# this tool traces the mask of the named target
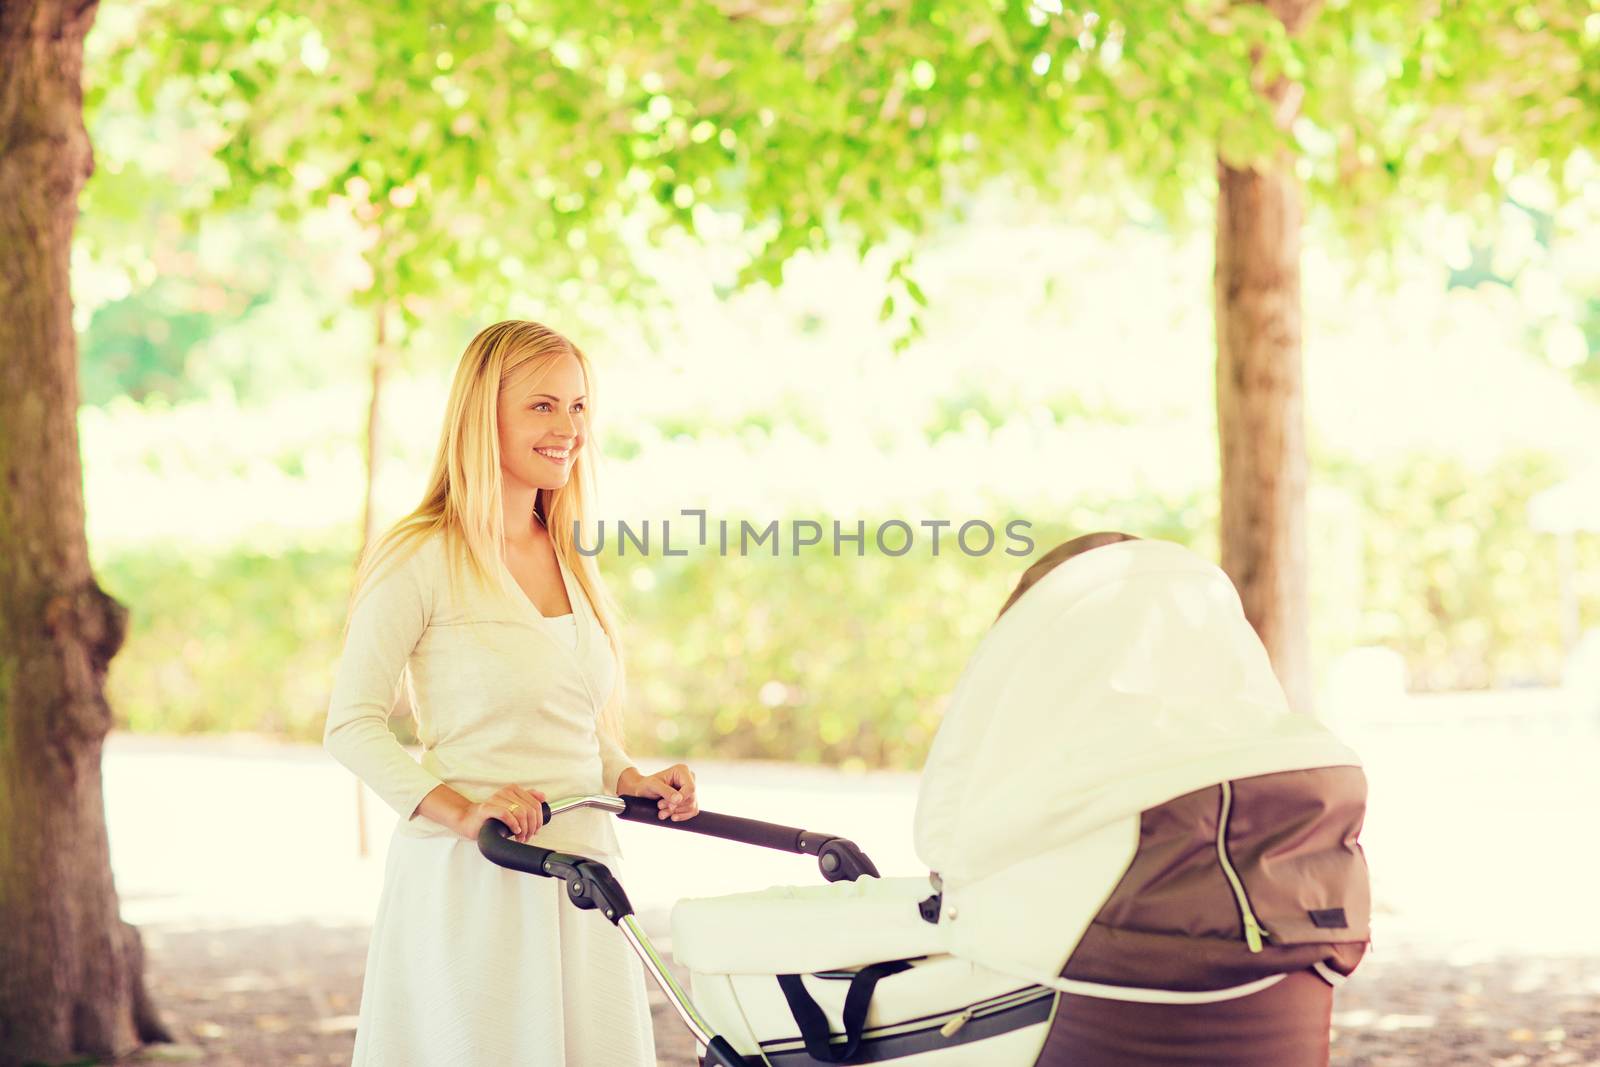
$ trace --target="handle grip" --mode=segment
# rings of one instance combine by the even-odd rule
[[[617,815],[622,819],[715,837],[792,853],[818,856],[821,871],[827,881],[854,880],[864,874],[877,878],[880,874],[869,858],[852,842],[846,839],[793,827],[746,818],[704,811],[682,821],[661,820],[658,816],[657,801],[652,798],[623,796],[624,810]]]
[[[552,876],[545,868],[547,860],[554,854],[553,850],[516,841],[512,836],[512,829],[498,818],[490,816],[482,825],[477,840],[480,852],[499,866],[544,877]]]
[[[680,821],[663,820],[658,817],[658,803],[655,798],[623,796],[624,811],[617,816],[626,820],[717,837],[789,852],[801,852],[800,840],[805,831],[797,828],[740,817],[710,812],[700,812],[690,818]]]
[[[634,912],[621,884],[605,865],[589,858],[518,842],[512,837],[510,828],[498,818],[491,817],[485,821],[478,835],[480,853],[497,865],[521,872],[565,881],[569,900],[580,909],[601,911],[614,926]]]

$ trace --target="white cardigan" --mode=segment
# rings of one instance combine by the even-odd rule
[[[501,591],[484,589],[461,564],[456,575],[461,586],[453,597],[446,570],[444,537],[435,533],[401,563],[388,558],[358,600],[335,675],[323,746],[400,814],[399,834],[437,837],[454,831],[416,812],[419,802],[442,782],[476,803],[508,783],[542,791],[551,802],[565,796],[614,792],[619,774],[631,764],[625,752],[598,732],[598,715],[615,684],[615,659],[582,588],[563,562],[559,568],[575,616],[576,648],[571,648],[533,605],[502,562],[497,561]],[[564,814],[530,840],[545,847],[618,856],[620,851],[609,814],[586,808]],[[424,752],[420,764],[410,757],[386,725],[407,668],[412,680],[414,716]]]

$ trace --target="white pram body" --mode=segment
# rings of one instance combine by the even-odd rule
[[[1112,969],[1112,981],[1074,979],[1066,966],[1115,891],[1128,896],[1143,841],[1148,849],[1171,812],[1222,812],[1207,825],[1216,846],[1214,882],[1239,888],[1229,944],[1248,965],[1275,954],[1285,968],[1315,967],[1333,985],[1344,975],[1318,957],[1313,942],[1366,940],[1366,871],[1354,841],[1365,793],[1357,756],[1312,718],[1290,709],[1230,581],[1214,565],[1170,542],[1132,541],[1094,549],[1050,570],[1009,606],[983,640],[959,680],[923,773],[914,830],[918,854],[934,876],[862,879],[679,902],[672,915],[674,957],[690,971],[693,1001],[747,1061],[790,1065],[837,1061],[807,1054],[798,1008],[777,979],[792,974],[821,1011],[836,1057],[850,1028],[844,1007],[854,973],[889,960],[910,965],[878,977],[858,1029],[861,1045],[846,1062],[892,1062],[918,1065],[1038,1063],[1062,993],[1143,1002],[1193,1004],[1253,995],[1285,976],[1229,964],[1164,981],[1158,966],[1141,981]],[[1347,794],[1342,804],[1310,798],[1321,819],[1332,811],[1346,819],[1319,854],[1275,857],[1307,871],[1331,870],[1330,857],[1342,863],[1326,888],[1307,876],[1288,888],[1311,914],[1353,913],[1348,929],[1326,934],[1290,914],[1284,887],[1268,885],[1272,856],[1256,856],[1242,881],[1229,863],[1226,827],[1248,824],[1261,842],[1287,783],[1304,794],[1336,779]],[[1286,901],[1263,926],[1271,945],[1243,944],[1255,922],[1245,884]],[[1229,803],[1253,805],[1229,816]]]
[[[926,878],[865,878],[821,886],[783,887],[758,893],[680,902],[672,914],[674,958],[691,971],[691,996],[711,1024],[752,1062],[811,1063],[790,1005],[776,979],[777,973],[798,974],[835,1035],[846,1033],[845,1004],[851,980],[861,967],[882,961],[911,960],[909,969],[879,978],[872,992],[862,1037],[870,1047],[926,1050],[908,1053],[916,1064],[1032,1063],[1043,1041],[1055,999],[1053,989],[988,969],[944,950],[942,929],[919,918],[918,903],[932,893]]]

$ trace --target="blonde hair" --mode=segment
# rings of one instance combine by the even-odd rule
[[[622,709],[625,702],[625,669],[619,631],[622,613],[604,585],[594,560],[577,551],[573,530],[575,522],[587,529],[590,503],[594,498],[593,447],[595,388],[589,361],[577,345],[551,328],[533,321],[505,320],[483,329],[468,343],[455,372],[440,438],[422,502],[371,542],[361,553],[345,620],[346,635],[356,604],[375,578],[379,566],[392,558],[397,567],[434,534],[442,534],[451,589],[458,589],[457,570],[462,559],[478,584],[509,596],[510,590],[497,576],[505,545],[502,472],[497,419],[499,393],[505,382],[524,369],[538,376],[564,354],[577,358],[587,385],[591,445],[578,451],[567,483],[556,490],[538,489],[534,509],[546,526],[556,554],[575,576],[600,623],[616,660],[616,685],[600,717],[600,728],[620,746],[623,742]]]

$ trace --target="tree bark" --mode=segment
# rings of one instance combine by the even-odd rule
[[[366,486],[364,496],[361,545],[357,555],[358,562],[375,535],[375,496],[381,440],[381,407],[382,389],[389,361],[387,326],[387,301],[379,301],[375,311],[375,343],[371,369],[369,403],[365,439]],[[355,792],[358,856],[365,858],[369,853],[364,783],[359,778],[354,781]]]
[[[43,1063],[125,1054],[147,1041],[169,1040],[144,987],[142,946],[136,930],[121,920],[110,864],[101,775],[101,752],[112,718],[102,689],[107,667],[125,637],[127,612],[96,584],[88,560],[77,427],[78,373],[69,270],[78,193],[94,166],[82,113],[82,43],[95,14],[96,1],[68,4],[29,0],[0,0],[0,961],[0,1064]]]
[[[375,495],[381,445],[381,399],[389,361],[387,326],[387,301],[382,301],[375,308],[375,321],[374,349],[370,373],[370,388],[364,447],[366,481],[363,508],[361,551],[371,542],[375,532]]]
[[[1246,615],[1262,639],[1291,705],[1311,713],[1313,696],[1309,661],[1306,523],[1307,466],[1304,425],[1301,332],[1301,189],[1288,155],[1266,169],[1236,169],[1219,156],[1214,285],[1217,350],[1216,393],[1221,467],[1221,563],[1239,589]],[[1263,89],[1282,128],[1292,121],[1298,102],[1295,87],[1280,81]],[[1310,18],[1315,4],[1293,0],[1269,0],[1268,6],[1293,34]]]

